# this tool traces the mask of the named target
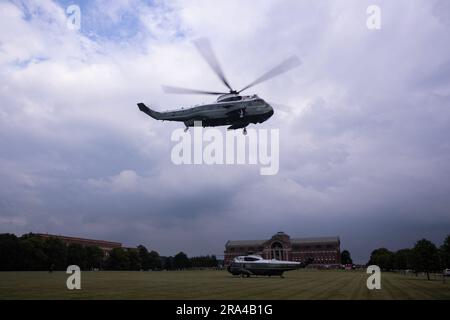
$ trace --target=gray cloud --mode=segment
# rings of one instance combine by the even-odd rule
[[[411,245],[424,236],[439,243],[450,230],[449,176],[450,92],[449,81],[448,7],[445,1],[381,1],[383,23],[381,31],[369,31],[365,26],[367,1],[295,1],[263,1],[256,7],[251,3],[197,1],[162,3],[149,7],[139,1],[127,1],[112,7],[100,0],[85,8],[87,26],[78,33],[65,28],[64,8],[58,4],[27,1],[0,4],[3,17],[0,22],[0,151],[0,232],[47,232],[116,240],[132,246],[142,243],[167,255],[183,249],[190,254],[222,253],[227,239],[260,239],[282,230],[294,236],[340,235],[344,248],[350,249],[359,262],[365,262],[371,249],[382,245],[395,249]],[[288,114],[278,113],[260,127],[281,129],[280,173],[272,177],[260,176],[258,168],[249,166],[174,166],[170,160],[170,133],[178,124],[158,123],[138,112],[135,103],[141,101],[162,109],[207,102],[207,98],[170,96],[160,93],[160,85],[164,83],[217,90],[221,85],[193,48],[189,40],[201,36],[210,36],[231,83],[237,88],[245,85],[270,67],[295,52],[304,61],[300,68],[254,89],[263,98],[293,106]],[[231,23],[223,12],[233,12],[236,23]],[[137,25],[126,23],[134,12]]]

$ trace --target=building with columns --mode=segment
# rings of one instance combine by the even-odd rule
[[[338,236],[332,237],[298,238],[292,238],[284,232],[278,232],[267,240],[238,240],[228,241],[225,246],[224,257],[224,261],[225,265],[229,265],[235,257],[245,255],[254,254],[262,256],[265,259],[274,259],[301,262],[316,265],[336,265],[340,264],[340,240]]]

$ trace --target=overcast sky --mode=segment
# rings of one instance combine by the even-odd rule
[[[222,253],[227,240],[268,238],[279,230],[295,237],[340,235],[343,249],[349,249],[357,262],[366,262],[372,249],[385,246],[393,250],[412,246],[416,240],[425,237],[439,244],[450,231],[450,98],[450,2],[446,0],[378,1],[382,16],[381,30],[368,30],[366,8],[374,2],[357,0],[327,1],[141,1],[137,0],[105,1],[30,1],[0,1],[0,232],[16,233],[43,232],[118,241],[130,246],[141,244],[167,255],[183,251],[190,255]],[[165,95],[159,85],[166,84],[222,91],[223,87],[190,42],[199,37],[209,37],[230,82],[239,89],[288,56],[295,54],[303,60],[301,67],[249,90],[268,100],[292,107],[287,113],[276,110],[274,117],[257,128],[280,129],[280,172],[274,176],[260,176],[258,166],[175,166],[170,159],[172,130],[184,126],[178,123],[157,122],[139,111],[135,103],[142,102],[162,110],[211,101],[214,97]],[[66,9],[71,3],[81,6],[81,30],[68,29]]]

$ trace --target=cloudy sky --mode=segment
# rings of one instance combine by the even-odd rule
[[[184,251],[191,255],[223,252],[225,242],[230,239],[266,239],[279,230],[296,237],[340,235],[343,249],[349,249],[357,262],[366,262],[371,250],[382,245],[394,250],[412,245],[416,240],[425,237],[439,244],[450,231],[450,49],[450,4],[447,0],[377,1],[382,13],[382,28],[376,31],[366,28],[367,7],[374,2],[361,0],[315,1],[278,0],[274,1],[142,1],[138,0],[102,1],[29,1],[0,1],[0,231],[13,233],[44,232],[119,241],[131,246],[143,244],[166,255]],[[183,124],[157,122],[138,111],[136,102],[144,102],[161,110],[211,101],[209,96],[174,96],[163,94],[159,85],[167,84],[223,91],[222,85],[195,50],[192,39],[209,37],[230,81],[237,88],[242,87],[271,67],[294,53],[302,59],[302,67],[249,90],[264,98],[291,107],[285,112],[278,112],[259,128],[280,129],[280,172],[274,176],[260,176],[258,166],[175,166],[170,159],[172,131]],[[68,29],[66,7],[76,3],[81,9],[81,30]]]

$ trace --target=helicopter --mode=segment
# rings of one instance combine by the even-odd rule
[[[284,272],[298,269],[304,267],[304,264],[299,262],[276,260],[274,259],[270,260],[264,259],[258,255],[250,255],[246,256],[241,256],[235,257],[233,261],[227,268],[228,272],[235,276],[238,275],[242,277],[249,277],[255,275],[271,276],[273,275],[283,277]]]
[[[294,55],[285,60],[240,90],[234,90],[228,82],[208,39],[202,38],[194,41],[193,42],[200,54],[205,60],[212,70],[229,90],[229,92],[222,92],[199,90],[163,85],[162,88],[165,93],[176,94],[196,94],[213,95],[218,96],[215,102],[199,105],[194,107],[184,108],[163,112],[156,111],[148,107],[143,103],[137,103],[139,110],[145,113],[154,119],[166,121],[176,121],[183,122],[186,126],[185,131],[201,122],[202,127],[212,127],[229,125],[228,130],[243,129],[243,135],[247,134],[247,126],[252,123],[254,124],[266,122],[275,112],[271,105],[257,95],[241,95],[242,92],[256,85],[266,81],[284,73],[300,65],[300,61],[298,57]]]

